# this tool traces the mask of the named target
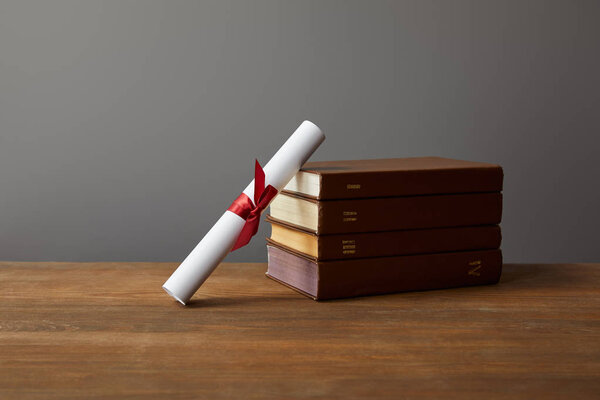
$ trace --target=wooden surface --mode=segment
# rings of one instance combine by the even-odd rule
[[[470,398],[598,398],[600,394],[600,264],[538,265],[506,265],[500,285],[381,296],[316,303],[264,277],[265,264],[222,264],[196,295],[192,305],[184,307],[162,292],[161,285],[177,265],[144,263],[4,263],[0,263],[0,399],[7,399],[194,398],[314,398]]]

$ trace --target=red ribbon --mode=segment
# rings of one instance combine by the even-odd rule
[[[273,186],[269,185],[265,188],[265,173],[256,159],[255,162],[254,195],[254,203],[246,194],[242,193],[234,200],[228,210],[243,218],[246,222],[231,251],[233,251],[248,244],[252,236],[256,234],[259,225],[261,213],[268,205],[278,192]]]

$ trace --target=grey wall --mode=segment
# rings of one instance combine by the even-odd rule
[[[304,118],[318,123],[329,136],[313,160],[435,155],[499,163],[505,167],[504,249],[507,262],[600,261],[599,234],[600,174],[597,159],[600,129],[600,2],[592,1],[168,1],[1,0],[0,5],[0,260],[182,260],[251,178],[254,156],[265,162]],[[265,261],[264,223],[255,242],[227,258],[232,261]]]

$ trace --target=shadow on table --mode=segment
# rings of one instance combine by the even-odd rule
[[[296,300],[296,299],[288,297],[275,297],[271,296],[267,297],[254,296],[250,297],[212,297],[192,299],[189,301],[185,307],[190,308],[210,307],[229,306],[272,303],[279,301],[284,301],[288,302]],[[312,301],[299,295],[297,300],[300,301]]]
[[[553,288],[584,287],[590,285],[589,266],[578,264],[505,264],[499,284],[419,291],[413,291],[327,300],[316,302],[300,294],[295,293],[290,289],[290,296],[275,296],[269,295],[261,296],[255,293],[251,296],[211,297],[192,299],[186,307],[192,308],[209,307],[227,307],[243,305],[261,305],[278,302],[299,302],[317,304],[328,304],[362,302],[368,302],[375,298],[381,300],[391,300],[395,301],[399,298],[429,296],[437,294],[450,295],[471,293],[481,291],[498,290],[503,291],[520,290],[524,288]],[[587,273],[581,273],[581,269],[586,269]]]

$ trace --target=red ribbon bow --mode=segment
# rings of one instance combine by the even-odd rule
[[[273,186],[269,185],[265,188],[265,173],[257,160],[255,160],[254,198],[254,203],[246,194],[242,193],[237,197],[228,209],[228,210],[243,218],[246,222],[231,251],[233,251],[248,244],[252,236],[256,234],[259,225],[261,213],[268,205],[278,192]]]

